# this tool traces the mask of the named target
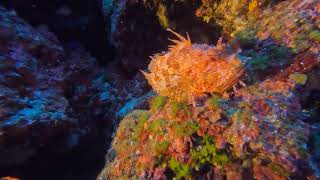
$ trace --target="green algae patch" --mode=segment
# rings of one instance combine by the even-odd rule
[[[318,30],[313,30],[315,31],[311,31],[309,35],[309,38],[319,43],[320,41],[320,31]]]
[[[151,111],[156,111],[161,109],[166,103],[168,99],[167,97],[161,96],[157,96],[153,98],[150,103],[150,107]]]
[[[136,110],[126,116],[120,123],[114,140],[113,141],[113,147],[115,148],[116,152],[121,154],[123,151],[127,151],[134,147],[136,145],[139,138],[142,132],[144,124],[147,120],[151,114],[147,111],[140,110]]]
[[[156,15],[157,15],[159,22],[160,23],[162,27],[167,28],[169,28],[169,21],[168,17],[167,8],[165,4],[160,3],[158,8],[157,11]]]
[[[308,77],[306,76],[308,75],[297,73],[294,74],[290,74],[289,78],[295,82],[296,84],[305,85],[307,81]]]
[[[199,127],[198,123],[192,120],[187,120],[183,122],[171,122],[171,128],[173,131],[175,135],[175,136],[180,137],[187,137],[193,134],[197,131]]]
[[[195,168],[195,169],[199,169],[202,165],[209,164],[211,164],[217,166],[222,167],[229,162],[230,162],[230,160],[227,155],[227,154],[222,151],[217,149],[214,143],[214,139],[212,137],[208,136],[204,136],[200,145],[196,147],[191,150],[191,155]]]
[[[186,103],[182,102],[181,102],[176,101],[172,102],[169,111],[170,109],[170,115],[174,117],[179,116],[177,115],[181,112],[183,114],[189,114],[190,112],[189,113],[188,105]]]
[[[149,119],[150,115],[151,114],[147,111],[143,112],[141,112],[138,116],[137,118],[138,120],[137,124],[133,127],[133,140],[138,141],[138,140],[141,135],[142,131],[144,127],[145,122]]]
[[[207,102],[210,108],[215,109],[221,108],[220,107],[220,97],[218,96],[215,96],[211,97],[211,98],[207,100]]]
[[[177,179],[187,178],[191,176],[191,172],[190,167],[186,164],[181,163],[174,158],[171,158],[168,164],[170,169],[174,171],[176,178]]]
[[[168,148],[170,144],[170,142],[168,141],[159,142],[153,141],[151,145],[151,149],[154,154],[158,155],[164,153]]]
[[[163,134],[165,130],[166,126],[166,123],[169,122],[165,119],[157,119],[155,120],[154,120],[148,123],[148,130],[155,134]]]

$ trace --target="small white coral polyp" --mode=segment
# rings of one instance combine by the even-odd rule
[[[176,44],[171,45],[168,52],[160,54],[155,54],[150,63],[148,68],[149,68],[150,73],[143,72],[149,83],[156,92],[162,96],[166,96],[178,101],[188,101],[191,97],[203,95],[205,93],[215,93],[222,94],[234,86],[245,71],[244,64],[240,59],[236,53],[232,52],[231,48],[224,44],[223,45],[219,39],[217,46],[212,46],[205,44],[192,44],[189,35],[185,38],[179,34],[171,30],[168,30],[178,37],[179,40],[170,40]]]

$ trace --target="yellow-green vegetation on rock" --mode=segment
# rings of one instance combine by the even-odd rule
[[[301,85],[305,85],[308,78],[307,75],[299,73],[294,73],[296,74],[290,74],[289,78],[295,82],[296,83]]]
[[[169,28],[169,20],[167,16],[168,16],[167,12],[167,8],[165,4],[161,3],[159,3],[158,9],[156,14],[160,23],[162,27],[167,28]]]
[[[244,55],[251,58],[249,62],[248,62],[251,71],[263,72],[263,70],[267,69],[270,65],[271,64],[276,64],[276,66],[280,66],[277,64],[283,64],[288,63],[288,58],[290,54],[288,48],[281,46],[271,45],[269,46],[264,48],[263,53],[257,52],[254,50],[250,49],[243,52]]]
[[[190,136],[198,130],[199,126],[196,121],[190,120],[185,120],[187,121],[179,122],[173,122],[171,125],[172,130],[175,136],[178,137]]]
[[[173,170],[175,174],[177,180],[178,179],[185,178],[189,178],[191,175],[190,167],[186,164],[183,164],[176,160],[177,159],[171,158],[169,162],[169,168]]]
[[[106,179],[119,179],[117,178],[126,179],[134,178],[137,174],[137,167],[133,167],[131,163],[137,163],[137,159],[135,156],[135,151],[139,144],[138,143],[144,126],[144,122],[146,121],[148,116],[150,115],[148,111],[136,110],[131,113],[127,116],[120,122],[118,130],[112,143],[113,150],[110,152],[115,154],[117,160],[112,162],[112,159],[109,159],[110,163],[106,168],[104,173],[106,172],[108,173],[103,175],[106,175]],[[127,173],[122,173],[121,169],[126,169]]]
[[[186,103],[175,101],[174,101],[170,103],[171,107],[170,108],[170,114],[174,117],[175,117],[179,114],[177,113],[182,113],[182,115],[190,112],[188,110],[188,105]]]
[[[220,167],[220,168],[227,164],[230,161],[227,155],[223,151],[219,150],[215,147],[214,140],[212,137],[205,135],[207,136],[204,136],[200,145],[192,149],[191,150],[191,154],[193,162],[193,167],[194,165],[195,169],[199,169],[201,165],[210,164]]]
[[[309,38],[319,43],[320,43],[320,31],[318,30],[314,30],[309,33]]]
[[[159,112],[155,113],[150,116],[150,113],[155,111],[144,111],[136,110],[131,113],[122,120],[117,131],[116,137],[113,141],[112,145],[116,155],[116,159],[106,167],[105,175],[108,179],[129,178],[129,179],[138,176],[142,176],[145,172],[152,171],[158,166],[166,168],[167,166],[172,168],[178,178],[187,177],[186,170],[187,163],[172,160],[177,157],[169,155],[168,151],[172,151],[172,144],[184,144],[192,133],[196,133],[197,127],[196,122],[189,120],[184,120],[178,116],[173,120],[169,120],[170,112],[165,108],[170,108],[173,102],[167,102],[161,111],[161,108],[159,111],[165,113],[159,119],[157,115]],[[183,149],[185,147],[179,147]]]
[[[279,69],[291,64],[290,60],[292,56],[303,53],[312,53],[320,61],[319,51],[320,47],[320,35],[319,27],[320,21],[319,17],[320,11],[320,2],[316,0],[305,1],[297,0],[288,0],[284,1],[274,0],[241,0],[237,1],[231,0],[223,0],[219,1],[213,0],[202,0],[202,4],[197,11],[196,15],[213,24],[218,24],[222,29],[222,34],[228,38],[234,45],[242,48],[242,54],[249,58],[247,71],[248,75],[247,83],[250,83],[263,80],[267,75],[275,69]]]
[[[212,0],[203,0],[202,6],[197,11],[196,16],[203,17],[205,21],[211,20],[210,22],[216,23],[222,27],[225,35],[232,37],[237,37],[241,42],[247,43],[255,39],[260,40],[272,39],[278,43],[291,49],[295,54],[306,50],[317,51],[319,48],[320,37],[319,28],[319,2],[315,0],[308,1],[294,0],[287,1],[257,0],[239,0],[241,1],[227,0],[218,1]]]
[[[137,142],[140,137],[146,121],[147,121],[150,116],[150,113],[148,112],[140,112],[137,118],[138,118],[137,124],[134,126],[132,127],[134,127],[133,132],[133,139]]]
[[[202,6],[197,10],[196,15],[200,17],[203,17],[204,21],[209,23],[211,21],[215,22],[223,28],[223,33],[231,35],[233,32],[245,29],[248,24],[247,23],[252,19],[256,19],[259,12],[265,8],[273,2],[269,0],[236,0],[238,1],[230,0],[224,0],[220,1],[212,0],[203,0]]]
[[[163,119],[158,119],[154,120],[148,124],[148,130],[154,133],[160,133],[164,131],[165,129],[165,125],[166,127],[167,120]]]
[[[155,96],[151,101],[150,105],[150,109],[153,111],[156,111],[162,108],[165,104],[168,98],[163,96]]]
[[[151,150],[152,150],[154,154],[161,154],[165,152],[168,148],[170,144],[170,142],[168,141],[164,141],[159,143],[159,142],[154,141],[152,142],[153,144],[151,146]]]

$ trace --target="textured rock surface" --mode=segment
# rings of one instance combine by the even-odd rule
[[[100,131],[104,132],[104,138],[110,137],[117,118],[116,114],[125,103],[148,92],[148,88],[142,79],[141,74],[129,82],[116,74],[110,73],[98,67],[95,59],[90,56],[82,47],[76,44],[66,44],[64,49],[55,36],[50,32],[36,29],[18,17],[14,11],[8,11],[0,6],[0,67],[1,71],[0,78],[0,165],[4,166],[21,164],[31,157],[37,156],[38,151],[61,152],[68,151],[79,145],[82,138],[86,139],[88,135],[96,134]],[[143,107],[143,103],[138,107]]]
[[[152,179],[156,178],[189,177],[214,177],[208,173],[216,167],[221,175],[225,175],[228,179],[252,177],[261,178],[265,176],[283,179],[287,177],[296,177],[302,174],[309,176],[308,171],[304,170],[310,156],[307,146],[309,134],[309,125],[303,121],[301,108],[299,100],[292,89],[294,84],[285,82],[268,80],[261,83],[241,89],[233,100],[228,100],[211,98],[205,101],[204,105],[200,107],[194,107],[184,104],[178,105],[170,100],[162,105],[158,110],[143,111],[139,110],[133,112],[121,121],[111,149],[107,157],[107,163],[105,168],[98,179],[139,178]]]
[[[34,155],[39,147],[44,146],[53,138],[60,136],[68,136],[75,132],[77,121],[68,114],[68,102],[63,95],[64,77],[64,66],[58,64],[64,60],[64,52],[54,35],[47,32],[38,31],[17,17],[14,11],[9,12],[1,7],[0,23],[1,43],[0,51],[1,65],[1,113],[0,117],[1,139],[1,158],[0,165],[21,163],[32,155]],[[68,142],[65,142],[67,147]]]

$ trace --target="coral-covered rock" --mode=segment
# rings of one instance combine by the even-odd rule
[[[221,1],[209,0],[202,0],[202,4],[197,10],[195,14],[199,17],[202,17],[204,21],[208,23],[213,22],[219,24],[223,29],[223,34],[232,34],[235,30],[242,29],[246,26],[248,21],[256,18],[259,14],[259,12],[263,10],[269,6],[275,4],[275,1],[261,0],[243,0],[239,1],[225,0]]]
[[[235,112],[229,114],[231,122],[231,126],[224,131],[224,139],[232,145],[235,154],[240,157],[245,155],[246,146],[255,152],[259,152],[262,157],[267,158],[274,162],[282,165],[287,171],[296,172],[298,169],[298,161],[304,158],[305,154],[301,154],[301,151],[306,151],[306,143],[308,140],[309,130],[309,126],[299,118],[299,112],[302,113],[301,106],[298,99],[291,90],[291,83],[272,81],[267,80],[265,82],[242,89],[236,97],[239,97]]]
[[[315,54],[319,54],[319,48],[320,42],[319,35],[319,31],[317,26],[319,22],[319,13],[320,13],[316,7],[318,7],[320,3],[319,1],[304,1],[294,0],[292,1],[288,1],[280,2],[271,9],[266,9],[262,14],[257,20],[255,26],[257,29],[257,38],[262,39],[271,38],[275,40],[279,43],[291,48],[294,53],[300,53],[309,50]],[[276,22],[274,21],[283,22],[280,24],[276,25],[272,22]]]
[[[295,52],[302,52],[308,49],[318,52],[319,38],[319,32],[317,29],[319,10],[316,8],[319,7],[319,2],[315,0],[311,1],[302,1],[296,0],[290,1],[244,0],[240,3],[232,0],[217,1],[211,0],[203,0],[202,5],[197,11],[197,16],[203,17],[204,20],[214,22],[222,26],[225,34],[232,36],[237,36],[243,38],[247,41],[251,41],[253,39],[266,39],[271,38],[277,41],[278,43],[290,48]],[[275,25],[274,22],[280,22]]]
[[[17,17],[14,11],[8,11],[0,6],[0,31],[2,34],[0,49],[1,54],[0,69],[1,67],[0,83],[1,115],[0,113],[1,148],[0,165],[13,164],[19,164],[36,153],[37,149],[41,146],[45,146],[53,138],[61,136],[68,136],[75,132],[77,121],[68,114],[68,102],[63,95],[63,81],[64,67],[58,64],[64,59],[64,52],[54,35],[47,32],[38,31]],[[67,138],[64,146],[68,146]],[[11,32],[10,34],[5,32]]]
[[[232,165],[226,166],[226,176],[228,180],[231,179],[229,180],[235,179],[240,180],[244,179],[242,173],[242,169],[240,165],[234,164],[230,164]]]
[[[319,60],[319,31],[318,27],[319,21],[319,12],[317,7],[319,7],[319,2],[315,0],[307,1],[294,0],[290,1],[248,0],[242,0],[241,2],[229,0],[218,1],[210,0],[203,0],[201,5],[197,11],[196,15],[201,17],[210,23],[217,24],[221,26],[225,35],[231,39],[233,44],[242,48],[243,54],[251,59],[248,66],[248,81],[252,82],[265,80],[267,76],[271,76],[278,71],[292,64],[293,57],[298,54],[302,55],[296,58],[308,59],[312,56]],[[307,61],[301,63],[310,63]]]
[[[132,177],[148,178],[159,177],[158,168],[166,168],[163,172],[174,171],[176,177],[192,177],[203,174],[201,169],[207,167],[229,167],[220,172],[231,179],[245,177],[244,170],[253,168],[256,177],[263,177],[264,172],[271,176],[284,178],[302,173],[300,163],[309,159],[307,145],[310,127],[300,119],[302,112],[299,100],[292,90],[292,84],[284,82],[273,82],[269,80],[256,85],[241,89],[233,100],[209,99],[203,107],[194,107],[190,105],[179,103],[169,100],[155,110],[153,107],[151,111],[134,111],[122,120],[112,145],[112,151],[117,155],[109,160],[99,179],[115,179],[121,177],[134,178]],[[217,121],[211,121],[206,112],[211,110],[221,114]],[[251,165],[258,162],[267,165],[267,169],[259,168]],[[238,168],[232,168],[231,162],[246,162]],[[162,173],[162,178],[171,176],[167,173]],[[222,126],[221,122],[227,122]],[[223,127],[219,131],[218,126]]]
[[[274,179],[280,180],[284,180],[287,178],[283,177],[282,177],[276,174],[269,168],[265,166],[258,165],[254,165],[253,170],[253,175],[257,180]]]
[[[210,76],[201,74],[204,70],[200,68],[199,74],[191,74],[199,67],[211,67],[210,63],[220,59],[209,53],[211,49],[214,55],[222,55],[229,50],[224,46],[213,47],[206,45],[191,44],[190,39],[179,36],[181,40],[167,53],[157,55],[150,65],[151,72],[146,76],[154,90],[162,96],[155,96],[150,103],[150,110],[135,110],[123,119],[120,124],[108,155],[106,166],[99,176],[98,180],[123,178],[158,179],[169,179],[174,177],[178,179],[225,177],[229,179],[255,178],[262,179],[276,179],[297,178],[304,174],[317,174],[312,171],[317,169],[314,159],[311,155],[312,150],[308,146],[310,131],[310,125],[306,122],[308,118],[302,108],[299,95],[295,87],[302,85],[290,78],[290,73],[300,73],[308,71],[318,63],[317,58],[307,58],[312,56],[305,55],[305,59],[293,58],[294,63],[285,70],[278,73],[274,73],[272,78],[243,87],[239,90],[235,90],[232,97],[225,98],[214,93],[197,97],[197,103],[178,101],[193,96],[183,87],[194,87],[198,80]],[[219,67],[221,72],[229,72],[230,66],[223,66],[216,62],[211,69]],[[225,78],[226,84],[233,84],[235,78]],[[182,69],[189,72],[191,77],[186,77],[186,74],[179,76]],[[199,57],[211,60],[202,65]],[[242,68],[240,60],[236,59],[236,66]],[[217,83],[211,79],[205,82],[204,87],[209,83]],[[301,64],[306,59],[311,59],[311,63]],[[178,65],[186,63],[186,70]],[[167,85],[162,89],[158,89],[162,84]],[[238,77],[234,71],[231,77]],[[195,78],[193,81],[187,78]],[[198,84],[196,88],[203,84]]]

